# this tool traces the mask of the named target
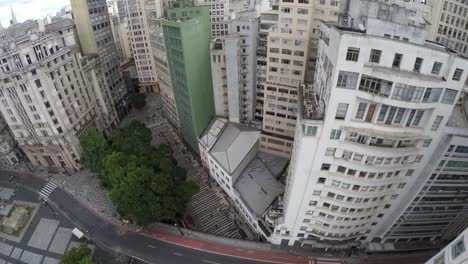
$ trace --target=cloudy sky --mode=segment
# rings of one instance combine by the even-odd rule
[[[0,0],[0,20],[3,26],[7,27],[11,18],[10,4],[12,5],[16,16],[19,22],[22,22],[28,19],[33,19],[40,18],[44,17],[49,14],[54,14],[63,7],[70,4],[70,0]]]

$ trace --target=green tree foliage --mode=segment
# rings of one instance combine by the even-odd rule
[[[90,129],[87,132],[80,136],[80,144],[82,149],[81,158],[81,164],[85,167],[89,169],[94,172],[99,172],[102,165],[102,161],[109,152],[109,147],[103,135],[95,130]]]
[[[93,263],[91,254],[92,252],[90,248],[87,245],[83,244],[78,247],[75,247],[67,251],[60,261],[60,264],[95,264]]]
[[[146,104],[146,95],[142,93],[137,93],[129,96],[129,100],[131,105],[137,109],[142,109]]]
[[[102,184],[110,189],[110,198],[122,215],[132,218],[140,225],[147,225],[156,221],[175,221],[184,214],[187,205],[194,193],[198,191],[198,186],[194,183],[181,180],[185,178],[186,171],[178,166],[172,155],[172,149],[165,144],[157,148],[151,146],[151,131],[138,122],[132,122],[127,128],[114,130],[110,136],[113,152],[104,159],[99,177]],[[174,177],[180,174],[184,177]]]

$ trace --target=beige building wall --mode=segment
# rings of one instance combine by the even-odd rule
[[[88,12],[89,8],[88,5],[87,0],[72,0],[71,3],[72,9],[77,32],[79,39],[81,49],[83,54],[97,54],[97,45],[91,22],[91,19]]]
[[[265,151],[285,157],[290,157],[298,110],[297,101],[297,95],[298,87],[305,82],[310,82],[313,78],[313,73],[316,57],[317,44],[320,32],[319,27],[320,21],[331,21],[335,22],[338,20],[339,0],[282,0],[279,4],[278,24],[275,30],[268,35],[267,68],[267,78],[264,92],[263,131],[261,142],[261,149]]]

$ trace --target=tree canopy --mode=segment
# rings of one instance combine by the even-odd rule
[[[137,109],[142,109],[146,104],[146,95],[142,93],[136,93],[129,96],[129,101],[131,105]]]
[[[78,247],[75,247],[67,251],[60,261],[59,264],[95,264],[92,260],[92,252],[90,248],[85,244],[83,244]]]
[[[99,172],[102,165],[102,162],[105,157],[110,151],[109,147],[103,135],[95,130],[90,129],[82,135],[81,135],[79,139],[82,150],[80,162],[84,167],[89,169],[94,172]]]
[[[176,221],[178,217],[182,216],[191,197],[198,190],[198,186],[192,182],[185,182],[185,169],[177,166],[177,162],[172,156],[172,149],[166,145],[162,145],[156,148],[151,146],[151,131],[139,122],[133,120],[128,127],[116,129],[110,134],[110,148],[112,152],[103,159],[99,177],[101,184],[110,189],[109,197],[122,215],[133,219],[140,225],[147,225],[156,221],[166,221],[171,222]]]

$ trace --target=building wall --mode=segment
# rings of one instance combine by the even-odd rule
[[[279,9],[278,24],[275,31],[268,33],[267,73],[266,88],[264,92],[263,131],[267,132],[270,136],[279,135],[277,138],[278,144],[270,143],[266,140],[262,140],[262,150],[285,157],[289,157],[291,153],[291,145],[294,135],[297,111],[297,89],[303,83],[312,81],[315,62],[316,52],[320,21],[329,21],[336,22],[338,18],[339,1],[297,1],[279,2]],[[277,148],[281,151],[273,151]]]
[[[2,33],[4,38],[11,40],[10,50],[6,53],[0,55],[2,60],[1,70],[3,82],[0,86],[0,97],[2,102],[0,109],[18,144],[34,167],[58,171],[74,171],[80,168],[79,163],[80,149],[78,137],[91,126],[103,131],[117,125],[118,120],[109,89],[105,82],[101,67],[95,56],[91,57],[82,57],[77,44],[72,20],[64,19],[59,19],[45,26],[45,32],[41,32],[37,23],[31,20],[14,26]],[[22,36],[27,31],[30,38],[16,38],[13,36]]]
[[[197,0],[197,5],[203,6],[207,6],[209,8],[210,16],[211,35],[214,37],[226,36],[228,33],[228,28],[229,10],[230,12],[229,5],[230,1],[226,0]]]
[[[211,75],[209,45],[210,40],[209,19],[208,7],[191,7],[189,3],[183,3],[183,1],[178,1],[184,7],[169,9],[169,17],[176,19],[185,17],[188,19],[181,21],[165,21],[162,23],[169,67],[181,131],[184,138],[195,151],[198,152],[198,138],[206,127],[214,114],[214,107]]]
[[[460,80],[453,79],[455,70],[467,68],[468,61],[457,56],[434,44],[419,45],[408,42],[382,37],[343,32],[323,24],[319,50],[319,59],[313,88],[307,88],[302,95],[306,106],[316,106],[312,112],[302,112],[299,116],[284,198],[284,223],[277,227],[271,243],[313,243],[319,240],[344,242],[358,240],[368,242],[383,236],[385,232],[404,211],[404,205],[409,204],[416,194],[410,190],[429,177],[424,171],[426,165],[431,163],[431,157],[440,139],[440,131],[445,125],[463,86],[467,71],[463,72]],[[396,83],[431,88],[446,87],[436,102],[422,101],[424,93],[429,99],[429,90],[422,90],[407,97],[401,97]],[[369,88],[365,76],[391,81],[393,86],[380,85],[377,93]],[[348,89],[337,87],[340,72],[356,72],[356,78],[349,77]],[[382,50],[379,62],[368,62],[372,48]],[[348,48],[360,48],[357,61],[349,60]],[[399,68],[391,67],[396,52],[404,55]],[[413,73],[416,57],[424,58],[419,73]],[[443,63],[439,73],[431,73],[435,61]],[[347,105],[346,110],[337,117],[339,103]],[[445,97],[452,88],[457,94],[453,97]],[[400,91],[406,93],[409,88],[402,87]],[[402,115],[397,119],[397,111],[401,111]],[[318,98],[318,104],[314,103],[314,98]],[[362,113],[362,105],[367,106]]]
[[[226,64],[225,47],[225,43],[224,39],[219,39],[217,38],[212,40],[210,44],[211,66],[213,85],[213,92],[214,98],[215,112],[216,116],[225,117],[229,117],[228,100],[227,79]]]
[[[439,1],[437,0],[429,0],[427,5],[432,6],[432,13],[430,17],[431,24],[428,31],[428,39],[445,45],[463,55],[468,55],[468,19],[467,21],[468,13],[468,4],[462,1],[450,0]]]
[[[4,119],[0,115],[0,167],[4,168],[13,166],[21,160],[21,156],[17,148],[17,143],[15,142],[12,134],[8,127],[8,126]]]

